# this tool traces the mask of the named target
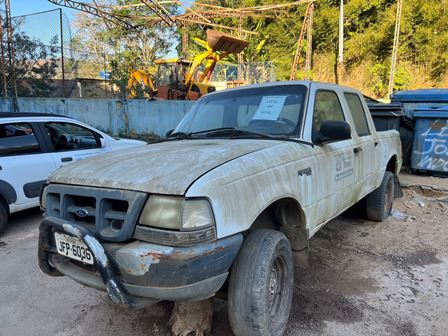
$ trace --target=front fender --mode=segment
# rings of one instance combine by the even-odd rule
[[[316,158],[312,156],[310,152],[296,145],[285,144],[283,148],[269,148],[247,155],[226,163],[209,172],[193,183],[186,193],[186,197],[207,197],[211,202],[215,217],[218,239],[234,234],[248,230],[259,215],[270,205],[278,200],[286,198],[294,199],[302,208],[307,218],[307,206],[311,205],[314,200],[322,196],[325,191],[316,183],[312,183],[313,176],[298,173],[307,169],[314,171],[318,170]]]

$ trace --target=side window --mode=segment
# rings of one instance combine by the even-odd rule
[[[41,150],[32,128],[30,124],[26,123],[13,123],[11,124],[0,124],[0,156],[8,156],[41,153]]]
[[[370,133],[364,108],[363,108],[361,100],[357,94],[349,93],[344,93],[350,112],[353,118],[357,133],[360,136],[365,136],[370,134]]]
[[[343,121],[345,120],[342,108],[339,100],[336,93],[333,91],[320,90],[316,92],[314,109],[313,114],[313,132],[319,131],[321,124],[325,121]]]
[[[79,150],[99,148],[101,145],[99,140],[93,131],[75,124],[58,122],[45,123],[45,127],[47,132],[56,151],[64,151]]]

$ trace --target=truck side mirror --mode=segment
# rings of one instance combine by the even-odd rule
[[[345,121],[328,120],[330,121],[324,121],[321,125],[320,130],[315,143],[320,144],[336,141],[346,140],[351,138],[351,128],[349,124]]]
[[[168,138],[169,138],[173,132],[174,130],[175,129],[170,129],[172,130],[167,131],[165,135],[167,139]]]

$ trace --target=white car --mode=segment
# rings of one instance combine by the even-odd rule
[[[0,233],[5,230],[9,214],[22,210],[38,206],[40,191],[48,176],[58,168],[74,161],[112,151],[147,144],[142,141],[126,139],[116,139],[88,125],[67,117],[49,114],[37,113],[0,113]]]

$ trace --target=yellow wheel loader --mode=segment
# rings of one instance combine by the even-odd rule
[[[179,100],[195,100],[204,95],[217,89],[213,86],[208,84],[216,64],[231,53],[238,54],[247,47],[248,42],[234,37],[231,35],[209,29],[207,32],[207,42],[194,37],[194,42],[205,48],[205,51],[195,56],[192,61],[180,58],[156,60],[157,70],[155,80],[148,71],[131,69],[127,87],[130,99],[136,97],[138,90],[138,86],[143,92],[145,97],[158,99]],[[201,66],[203,66],[203,72],[198,71]]]

